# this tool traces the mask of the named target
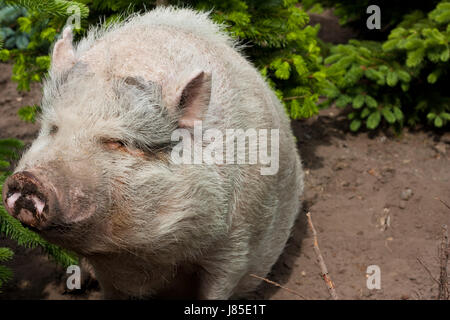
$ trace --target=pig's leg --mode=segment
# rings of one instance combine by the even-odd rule
[[[198,299],[205,300],[228,299],[233,295],[233,291],[237,285],[243,273],[245,273],[245,269],[240,272],[228,272],[224,269],[232,267],[233,266],[222,265],[224,266],[217,266],[214,271],[208,271],[203,273],[200,278],[201,279],[199,292],[198,293]]]
[[[199,287],[199,299],[228,299],[235,294],[235,290],[242,278],[247,272],[249,267],[248,254],[248,241],[237,241],[234,243],[228,242],[226,246],[219,249],[214,249],[214,253],[201,263],[200,268],[201,269],[199,278],[200,282]]]

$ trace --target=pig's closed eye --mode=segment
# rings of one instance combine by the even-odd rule
[[[118,140],[102,139],[104,140],[101,140],[103,145],[107,150],[112,151],[117,151],[124,152],[132,156],[142,158],[146,158],[146,156],[144,152],[143,151],[132,146],[128,146],[124,143],[122,141]]]
[[[116,151],[125,152],[130,155],[136,157],[148,159],[148,154],[147,154],[142,150],[134,146],[130,146],[119,140],[115,140],[106,138],[107,139],[101,139],[100,141],[104,148],[109,151]]]
[[[126,147],[125,143],[119,140],[105,139],[101,139],[101,142],[102,144],[106,149],[113,150],[127,151],[127,147]]]

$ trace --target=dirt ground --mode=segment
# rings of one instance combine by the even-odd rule
[[[438,286],[417,259],[421,259],[435,277],[439,276],[438,249],[442,224],[450,225],[450,210],[443,202],[450,204],[450,133],[435,133],[424,130],[414,131],[405,130],[401,136],[392,135],[388,131],[349,133],[344,110],[332,109],[323,110],[320,115],[305,121],[294,121],[293,126],[305,171],[304,209],[293,231],[293,235],[279,260],[268,278],[308,299],[330,299],[320,271],[312,245],[312,234],[306,226],[304,213],[310,211],[318,233],[319,245],[340,299],[437,299]],[[65,292],[65,283],[67,276],[62,268],[56,266],[38,249],[25,249],[18,246],[12,241],[0,237],[0,247],[7,246],[14,250],[15,256],[7,265],[14,270],[14,279],[3,287],[0,299],[97,299],[101,296],[95,283],[83,291],[75,294]],[[37,84],[27,93],[17,93],[15,84],[10,81],[11,65],[0,64],[0,138],[17,137],[29,144],[37,134],[38,125],[25,124],[17,116],[18,107],[40,102],[40,89]],[[254,297],[260,299],[300,299],[297,295],[269,284],[264,283]],[[378,265],[381,271],[381,290],[369,290],[366,285],[366,270],[369,265]]]
[[[443,202],[450,205],[450,133],[440,134],[423,131],[410,132],[406,130],[399,138],[382,132],[353,134],[348,132],[346,118],[339,110],[330,109],[322,112],[318,117],[294,124],[294,130],[297,137],[306,175],[304,202],[304,212],[311,212],[318,234],[319,245],[339,297],[343,299],[436,299],[438,294],[437,286],[418,259],[422,261],[437,279],[439,274],[438,254],[437,249],[440,242],[441,224],[450,224],[450,210]],[[329,295],[320,275],[320,271],[312,245],[312,236],[310,230],[305,230],[305,222],[299,221],[281,259],[274,268],[270,278],[310,299],[328,299]],[[378,265],[381,271],[381,290],[368,290],[366,284],[366,273],[368,265]],[[263,298],[278,299],[297,299],[292,294],[284,290],[276,290],[272,288],[264,292]]]

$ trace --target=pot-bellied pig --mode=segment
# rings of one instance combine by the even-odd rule
[[[3,203],[9,213],[50,241],[75,252],[89,261],[107,298],[185,297],[205,299],[245,298],[261,281],[249,274],[265,277],[282,252],[301,207],[300,197],[303,191],[303,172],[289,120],[281,103],[254,66],[244,58],[239,47],[225,32],[223,26],[213,23],[206,13],[168,7],[129,17],[125,21],[93,29],[74,46],[70,27],[66,27],[53,49],[51,69],[44,84],[40,133],[3,187]]]

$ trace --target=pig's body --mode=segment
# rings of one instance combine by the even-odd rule
[[[22,159],[16,171],[31,171],[41,180],[48,180],[57,190],[60,184],[73,191],[66,198],[55,191],[61,207],[65,200],[73,212],[63,222],[70,221],[71,231],[64,236],[42,233],[48,238],[85,256],[93,267],[107,298],[116,297],[182,296],[212,299],[244,296],[255,289],[260,281],[249,275],[266,276],[284,248],[301,206],[299,198],[303,190],[303,173],[288,119],[282,105],[255,68],[234,49],[231,40],[203,14],[188,10],[169,9],[154,10],[104,32],[92,32],[74,49],[74,67],[65,71],[67,80],[57,80],[56,71],[45,87],[43,126],[40,136]],[[156,157],[149,157],[138,152],[105,151],[92,142],[94,137],[109,136],[114,132],[127,142],[136,139],[138,145],[157,138],[166,139],[173,122],[161,129],[156,120],[150,121],[151,113],[143,111],[144,104],[130,111],[114,100],[113,79],[135,77],[160,85],[161,105],[170,110],[176,109],[180,88],[196,69],[211,75],[210,99],[201,118],[203,129],[214,128],[221,130],[254,128],[279,129],[279,171],[273,175],[261,175],[261,165],[210,165],[204,164],[174,165],[164,151]],[[56,123],[58,130],[52,137],[50,126]],[[81,208],[73,209],[75,202],[85,202]],[[46,173],[49,167],[54,169],[51,174]]]

